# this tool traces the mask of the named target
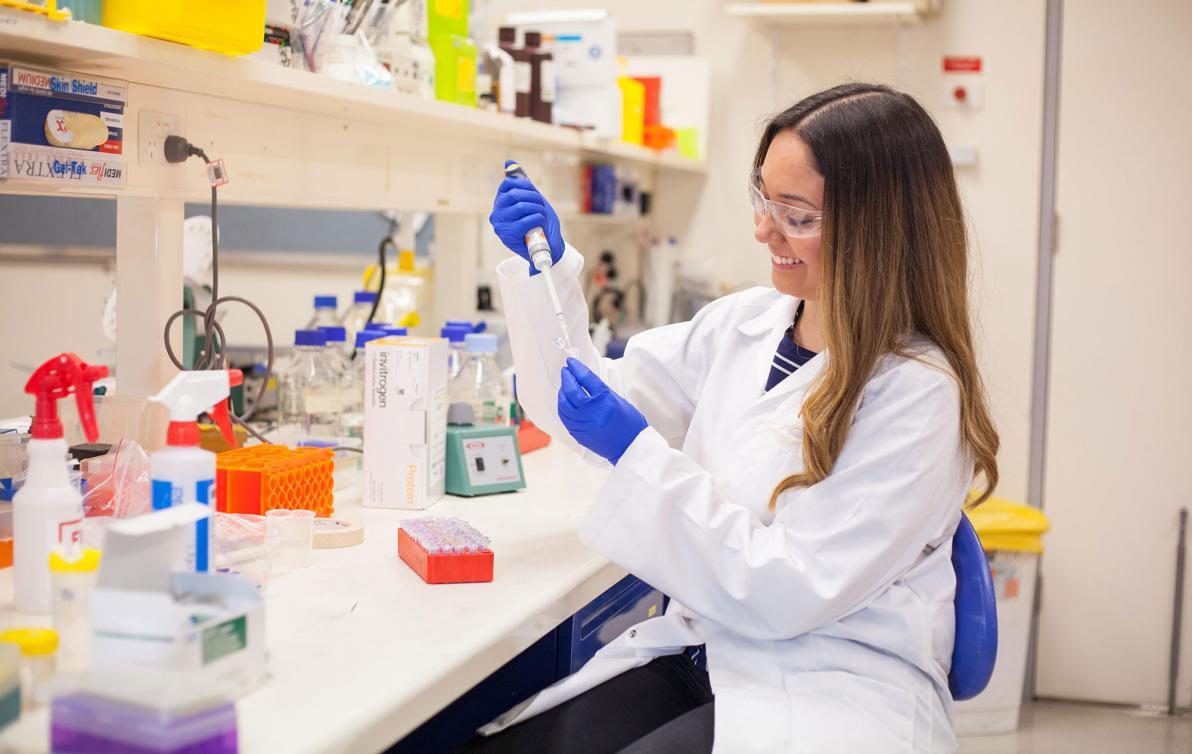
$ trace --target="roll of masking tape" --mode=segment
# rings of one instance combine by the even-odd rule
[[[360,544],[364,541],[364,530],[361,526],[342,520],[326,518],[316,518],[314,522],[313,549],[328,549],[354,546]]]
[[[99,116],[85,113],[56,109],[47,113],[45,124],[46,137],[50,144],[59,147],[90,150],[108,141],[108,128]]]

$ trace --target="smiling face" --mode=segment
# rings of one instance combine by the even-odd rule
[[[786,130],[776,135],[771,143],[759,172],[758,187],[765,198],[794,207],[814,211],[823,211],[824,180],[817,170],[810,149],[794,130]],[[810,236],[794,238],[785,236],[769,215],[755,214],[755,239],[767,246],[771,255],[772,283],[782,293],[812,301],[818,300],[820,273],[821,235],[817,232]]]

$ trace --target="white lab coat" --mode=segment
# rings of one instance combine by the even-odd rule
[[[758,288],[718,299],[690,320],[635,335],[620,361],[597,358],[587,334],[587,309],[578,280],[584,260],[570,247],[553,272],[580,359],[641,411],[650,425],[630,445],[598,494],[580,530],[581,541],[673,598],[665,615],[637,624],[604,648],[584,667],[482,729],[488,734],[542,712],[656,656],[681,652],[688,645],[705,644],[715,701],[715,753],[782,752],[834,753],[949,752],[956,749],[947,681],[954,635],[951,541],[974,472],[959,438],[959,389],[946,369],[891,355],[880,364],[866,387],[848,438],[831,475],[815,486],[784,492],[774,514],[767,509],[771,491],[780,480],[802,468],[799,407],[829,354],[820,354],[768,393],[763,390],[777,344],[792,321],[798,301],[772,289]],[[529,277],[525,261],[513,257],[498,268],[522,403],[531,419],[556,439],[577,448],[556,415],[562,353],[553,342],[559,335],[542,276]],[[942,364],[942,355],[927,342],[916,345],[926,359]]]

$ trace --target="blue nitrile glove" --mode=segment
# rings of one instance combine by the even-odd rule
[[[525,240],[526,234],[535,227],[542,227],[551,249],[552,263],[558,263],[564,253],[565,245],[562,237],[558,215],[545,198],[528,179],[506,177],[498,188],[489,220],[497,236],[506,247],[529,262],[529,254]],[[537,270],[530,264],[531,275],[537,274]]]
[[[615,392],[581,362],[569,357],[561,373],[562,382],[558,396],[558,414],[562,422],[574,439],[582,446],[615,464],[634,440],[648,425],[642,414],[629,402]]]

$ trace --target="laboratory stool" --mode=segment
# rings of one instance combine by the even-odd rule
[[[995,592],[990,567],[979,539],[967,516],[963,512],[952,543],[952,563],[956,574],[955,617],[955,636],[951,669],[948,680],[951,693],[955,701],[971,699],[984,690],[992,675],[997,653],[998,640]]]

